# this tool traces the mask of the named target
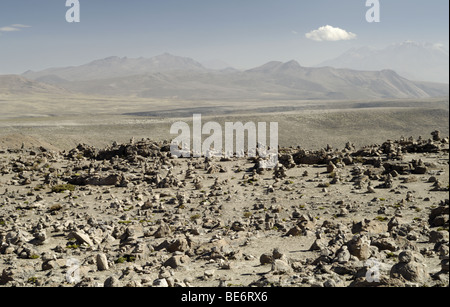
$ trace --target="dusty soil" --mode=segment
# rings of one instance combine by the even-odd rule
[[[127,100],[85,97],[8,97],[0,97],[0,286],[196,286],[292,286],[296,287],[329,286],[448,286],[448,231],[449,167],[448,144],[449,126],[448,99],[362,102],[296,101],[268,102],[248,101],[176,102],[133,99]],[[279,122],[280,166],[275,169],[261,170],[257,161],[250,159],[173,159],[167,150],[170,126],[179,119],[190,123],[195,112],[203,114],[203,122]],[[442,132],[437,139],[429,133],[437,130]]]
[[[258,168],[258,161],[234,158],[230,160],[174,159],[167,150],[167,143],[146,140],[101,148],[85,145],[69,151],[61,152],[46,148],[0,149],[0,286],[214,286],[289,286],[300,287],[323,286],[448,286],[448,225],[449,173],[448,138],[434,140],[403,139],[360,149],[349,144],[343,149],[328,148],[316,151],[288,148],[280,151],[280,165],[276,169],[264,170]],[[375,282],[369,278],[374,271],[380,274]]]

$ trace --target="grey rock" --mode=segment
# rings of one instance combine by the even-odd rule
[[[340,264],[344,264],[350,261],[351,255],[349,251],[347,246],[343,246],[338,252],[336,257],[334,261],[339,263]]]
[[[390,278],[402,278],[406,280],[406,281],[422,283],[426,281],[429,276],[426,265],[423,263],[424,259],[421,255],[413,253],[412,251],[405,251],[399,254],[399,263],[393,266],[390,272]]]
[[[107,278],[104,283],[104,287],[108,288],[121,287],[121,283],[117,277],[113,276],[112,276],[108,278]]]
[[[207,270],[205,270],[204,275],[205,278],[212,278],[215,274],[215,270],[211,269]]]
[[[324,248],[328,247],[329,244],[329,240],[325,238],[319,238],[315,240],[315,241],[310,248],[311,251],[318,251],[323,249]]]
[[[273,262],[273,258],[272,254],[268,253],[267,253],[260,255],[260,264],[262,265],[271,264]]]
[[[367,220],[367,219],[363,221],[358,223],[354,223],[352,227],[352,233],[356,234],[357,233],[366,232],[374,234],[382,233],[387,231],[388,230],[385,224],[377,221],[371,220]]]
[[[449,232],[447,231],[434,231],[434,230],[430,232],[429,237],[429,241],[430,243],[434,243],[443,242],[443,241],[448,242],[449,240]]]
[[[97,269],[100,271],[105,271],[109,270],[109,266],[108,262],[107,257],[105,254],[101,253],[102,254],[97,254],[96,258],[97,264]]]
[[[44,261],[42,265],[42,270],[45,271],[51,270],[59,267],[58,263],[54,260],[47,260],[49,261]]]
[[[302,230],[297,226],[295,226],[289,230],[286,235],[289,236],[298,236],[302,235]]]
[[[170,242],[166,248],[168,252],[172,253],[177,251],[184,252],[185,252],[189,250],[189,245],[188,241],[184,238],[179,238],[181,239],[177,239],[171,243]]]
[[[359,236],[356,236],[350,241],[347,244],[350,254],[356,257],[360,260],[365,260],[369,259],[371,255],[370,242],[367,237],[358,235]]]
[[[75,231],[77,232],[72,232],[69,236],[69,240],[70,238],[74,238],[81,244],[86,244],[90,246],[93,246],[94,244],[88,235],[80,231]]]
[[[397,251],[399,247],[393,238],[378,238],[380,239],[376,239],[371,242],[372,245],[377,247],[380,251],[384,250],[388,250],[393,252]]]
[[[19,229],[20,230],[14,231],[12,231],[7,234],[5,239],[6,243],[16,245],[20,243],[26,243],[32,240],[33,236],[27,232]]]
[[[15,275],[12,270],[6,269],[5,268],[2,272],[2,273],[0,276],[0,285],[2,286],[6,285],[10,282],[13,282],[14,280],[14,275]]]
[[[441,267],[442,271],[448,273],[449,271],[449,257],[448,255],[443,257],[442,258],[441,263]]]
[[[174,269],[176,269],[182,266],[189,264],[191,261],[188,255],[174,255],[165,262],[164,262],[163,266],[168,266]]]
[[[412,282],[416,282],[423,283],[429,278],[426,266],[422,264],[415,262],[411,262],[409,263],[399,263],[393,266],[390,273],[391,278],[397,278],[401,277],[408,281]]]
[[[166,279],[157,279],[153,281],[153,286],[156,287],[166,288],[170,286],[169,285]]]
[[[327,173],[332,173],[336,170],[336,166],[331,162],[330,162],[327,167]]]
[[[155,238],[164,238],[170,236],[172,233],[170,226],[164,223],[163,223],[154,234]]]
[[[35,238],[37,242],[35,243],[39,244],[43,244],[48,238],[47,234],[45,230],[41,230],[41,231],[34,233],[34,238]]]
[[[272,268],[271,272],[276,275],[279,275],[292,273],[293,270],[292,269],[290,265],[286,262],[282,260],[278,259],[275,259],[272,264]]]

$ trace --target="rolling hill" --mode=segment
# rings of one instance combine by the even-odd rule
[[[67,90],[61,87],[49,84],[28,79],[22,76],[14,75],[0,75],[0,94],[9,95],[22,95],[45,94],[52,94],[56,95],[63,94],[67,93]]]

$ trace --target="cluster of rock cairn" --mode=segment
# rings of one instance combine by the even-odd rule
[[[349,142],[343,150],[335,150],[330,146],[318,151],[309,151],[299,148],[279,148],[279,165],[272,169],[262,169],[262,158],[242,159],[176,159],[170,155],[170,142],[132,141],[127,144],[116,144],[101,150],[85,144],[66,152],[54,152],[41,148],[29,150],[0,149],[0,286],[155,287],[180,287],[205,285],[232,286],[235,280],[245,280],[244,286],[394,287],[413,286],[449,286],[449,187],[443,182],[441,169],[448,171],[449,139],[441,137],[439,132],[433,132],[431,139],[403,139],[357,149]],[[416,198],[415,193],[404,190],[404,199],[389,208],[374,196],[381,191],[397,193],[408,184],[421,184],[439,202]],[[336,200],[328,190],[343,186],[365,201]],[[309,201],[297,195],[313,184],[321,197],[310,196]],[[292,239],[308,244],[303,249],[290,246],[276,247],[279,242]],[[362,217],[358,212],[369,202],[374,215]],[[245,268],[254,273],[249,280],[240,276]],[[328,200],[328,216],[315,202],[322,204]],[[297,205],[284,205],[282,200],[288,200],[287,194]],[[258,242],[270,240],[272,249]]]

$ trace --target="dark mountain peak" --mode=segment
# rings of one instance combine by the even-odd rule
[[[272,61],[260,66],[246,71],[251,72],[268,72],[273,70],[283,64],[282,62],[278,61]]]
[[[193,69],[196,70],[201,69],[201,70],[205,69],[202,64],[190,58],[178,56],[171,54],[166,52],[160,55],[150,58],[149,61],[155,65],[162,68],[162,71],[171,70],[189,70]]]
[[[302,67],[296,60],[292,60],[282,64],[280,68],[284,70],[296,70],[302,68]]]
[[[381,75],[385,76],[383,77],[398,78],[402,78],[397,72],[391,69],[384,69],[380,71]]]
[[[128,59],[126,57],[122,58],[121,58],[117,56],[112,56],[101,59],[98,59],[84,65],[82,66],[99,66],[116,65],[124,62]]]
[[[149,59],[166,60],[173,60],[189,62],[196,62],[192,59],[187,57],[177,56],[167,52],[153,57]]]
[[[167,52],[164,53],[156,56],[153,58],[185,58],[183,57],[177,56]]]
[[[252,72],[277,73],[290,72],[291,72],[300,70],[302,67],[297,61],[293,60],[291,60],[291,61],[283,63],[284,62],[276,61],[272,61],[265,64],[259,67],[249,70],[247,71]]]
[[[201,71],[206,70],[201,64],[189,58],[184,58],[167,53],[150,58],[132,58],[112,56],[96,60],[80,66],[56,68],[52,68],[38,72],[29,72],[23,75],[34,80],[45,77],[53,83],[65,80],[70,81],[79,81],[96,80],[120,77],[126,77],[136,75],[143,75],[161,72],[180,71]],[[55,76],[63,79],[56,81]]]

